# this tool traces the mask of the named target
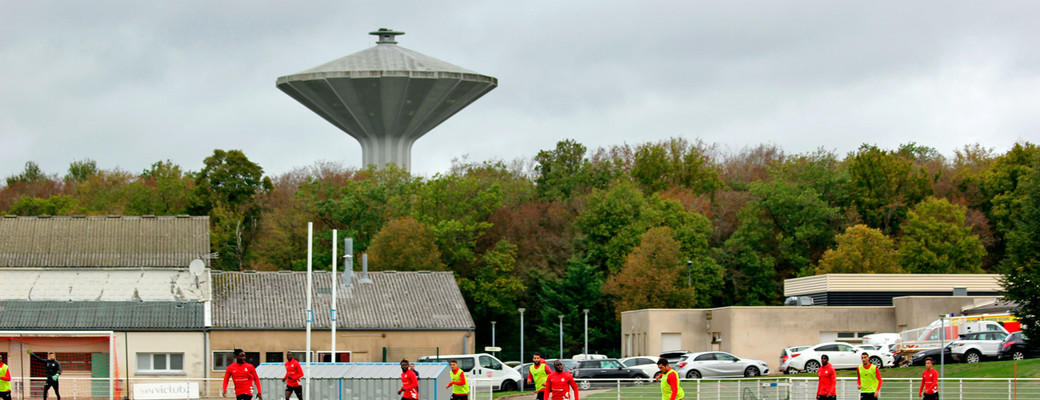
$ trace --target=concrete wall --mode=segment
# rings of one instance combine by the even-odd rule
[[[184,377],[191,378],[203,378],[208,377],[205,368],[207,358],[206,339],[204,332],[115,332],[115,348],[118,359],[119,376],[123,378],[128,377],[135,379]],[[137,353],[184,353],[183,363],[184,373],[138,373]]]
[[[467,354],[475,352],[474,335],[466,331],[337,331],[337,352],[351,352],[351,362],[383,362],[383,349],[387,348],[387,361],[399,360],[405,358],[412,360],[420,356],[440,354]],[[259,352],[261,362],[266,362],[265,355],[269,352],[301,351],[306,349],[306,331],[261,331],[218,330],[210,332],[210,351],[229,351],[239,347],[248,352]],[[331,332],[327,330],[313,330],[311,351],[328,351],[331,346]],[[222,378],[224,370],[213,371],[211,360],[207,366],[211,377]],[[297,354],[296,358],[303,362],[304,354]],[[464,337],[467,348],[463,348]]]
[[[779,365],[779,354],[783,348],[799,345],[811,345],[819,343],[824,336],[834,337],[839,332],[892,332],[895,327],[895,315],[893,307],[727,307],[718,309],[668,310],[640,310],[622,313],[622,351],[624,355],[656,355],[668,349],[661,348],[662,334],[680,333],[683,349],[691,351],[725,351],[741,357],[761,360],[770,364],[771,372],[775,372]],[[710,310],[712,319],[708,320],[707,315]],[[629,337],[633,341],[629,347]]]
[[[896,332],[908,329],[923,327],[938,319],[939,315],[953,313],[959,316],[964,307],[972,306],[993,300],[993,296],[910,296],[893,298],[893,304],[895,308]]]

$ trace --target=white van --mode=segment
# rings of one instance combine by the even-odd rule
[[[457,359],[459,368],[466,372],[468,379],[472,379],[471,387],[486,387],[490,386],[496,391],[517,391],[522,377],[518,371],[507,366],[495,357],[486,353],[477,353],[479,354],[426,356],[418,358],[419,362],[433,363],[442,362],[446,364],[452,359]]]

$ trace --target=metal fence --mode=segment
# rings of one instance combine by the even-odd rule
[[[685,400],[816,400],[817,380],[812,378],[768,378],[704,380],[681,380],[681,386],[685,392]],[[940,398],[944,400],[1027,400],[1040,399],[1040,379],[991,379],[987,378],[967,379],[948,379],[941,380]],[[660,382],[648,383],[644,380],[587,379],[580,386],[588,385],[588,389],[582,390],[581,399],[660,399],[661,395]],[[881,399],[918,400],[919,379],[903,378],[889,378],[883,380]],[[855,378],[838,378],[837,392],[839,400],[853,400],[860,398]]]
[[[105,378],[61,378],[61,394],[63,399],[115,399],[221,399],[222,379],[157,377],[153,378],[130,378],[126,382]],[[765,378],[702,380],[680,380],[687,400],[816,400],[817,379],[811,378]],[[1021,400],[1040,399],[1040,378],[1016,379],[976,378],[955,379],[948,378],[941,381],[940,399],[945,400]],[[661,399],[660,383],[646,380],[581,379],[581,399]],[[881,398],[899,400],[918,400],[919,379],[903,378],[886,378],[883,382]],[[387,393],[354,393],[350,395],[310,392],[310,400],[400,399],[394,390]],[[23,388],[41,386],[43,381],[15,378],[12,382],[12,400],[27,400],[41,397],[38,391],[28,393]],[[493,400],[494,394],[489,379],[471,379],[470,400]],[[838,400],[860,399],[855,378],[838,378]],[[284,392],[278,391],[274,393],[266,392],[264,397],[268,400],[283,399]],[[102,393],[93,388],[117,384],[118,390]],[[228,398],[234,398],[234,386],[229,384]]]

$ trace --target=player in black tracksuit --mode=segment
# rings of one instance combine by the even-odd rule
[[[48,389],[53,387],[56,398],[60,400],[61,396],[59,392],[59,385],[58,378],[62,371],[60,363],[56,361],[54,352],[49,352],[47,358],[45,359],[38,356],[30,350],[27,352],[34,358],[44,363],[47,376],[46,377],[46,382],[43,389],[43,399],[47,400],[48,396]]]

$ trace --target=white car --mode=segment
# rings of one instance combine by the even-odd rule
[[[806,372],[816,372],[821,365],[821,356],[826,354],[831,364],[837,369],[851,369],[862,364],[860,356],[864,351],[868,354],[870,362],[880,367],[893,367],[895,358],[890,354],[876,350],[867,350],[847,343],[835,342],[817,344],[816,345],[803,350],[789,360],[788,368]]]
[[[790,367],[790,360],[797,356],[801,351],[806,349],[811,346],[796,346],[783,349],[781,353],[779,371],[785,374],[792,374],[797,372],[796,370]]]
[[[618,359],[626,368],[640,369],[649,377],[656,377],[660,372],[657,366],[657,358],[649,356],[635,356],[633,357],[629,357]]]
[[[456,359],[460,368],[469,376],[483,378],[474,381],[473,386],[483,386],[490,385],[492,389],[502,391],[515,391],[519,389],[522,376],[516,369],[508,367],[492,355],[485,353],[477,354],[427,356],[421,357],[417,361],[424,362],[441,362],[448,364],[451,359]]]
[[[731,354],[723,352],[714,351],[684,354],[676,365],[676,369],[680,377],[688,379],[698,379],[706,377],[753,377],[769,374],[768,364],[764,361],[748,359],[742,359]]]
[[[959,338],[950,344],[951,353],[954,360],[969,363],[976,363],[988,359],[997,359],[1000,351],[1002,342],[1007,338],[1008,334],[1001,332],[983,332],[961,334]]]

